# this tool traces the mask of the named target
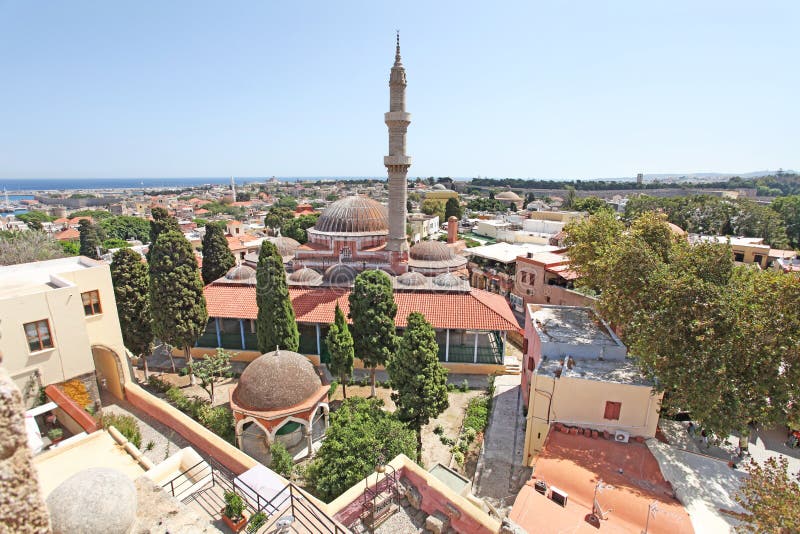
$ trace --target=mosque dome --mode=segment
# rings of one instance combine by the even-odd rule
[[[331,266],[325,272],[323,276],[323,281],[331,285],[351,285],[353,284],[358,273],[354,268],[346,264],[339,263]]]
[[[278,236],[270,240],[276,245],[276,247],[281,257],[294,256],[295,252],[301,245],[299,242],[292,238],[284,236]]]
[[[445,243],[437,241],[422,241],[412,246],[409,251],[409,257],[414,260],[435,261],[443,261],[452,259],[455,255],[451,249]]]
[[[224,276],[224,281],[236,283],[256,283],[256,270],[250,266],[244,265],[237,265],[230,269]]]
[[[278,350],[261,355],[249,364],[242,374],[232,396],[234,403],[242,408],[261,411],[274,411],[291,407],[301,403],[312,397],[322,385],[321,381],[310,361],[302,355],[292,351]]]
[[[447,190],[447,189],[443,184],[439,183],[436,183],[432,188],[432,190],[439,191]]]
[[[462,281],[460,278],[452,273],[442,273],[434,278],[433,282],[436,286],[443,287],[457,287],[461,285]]]
[[[509,201],[513,201],[515,202],[523,200],[521,197],[512,191],[504,191],[494,196],[496,200]]]
[[[314,227],[314,231],[325,233],[388,233],[388,217],[386,208],[381,204],[365,196],[349,196],[333,203],[324,210]]]
[[[400,275],[397,279],[398,284],[402,286],[409,287],[415,287],[424,286],[426,283],[426,279],[424,275],[418,272],[407,272]]]
[[[54,534],[70,534],[84,532],[102,532],[110,534],[126,534],[130,532],[136,520],[137,510],[137,495],[133,480],[116,469],[95,467],[78,472],[60,484],[48,497],[46,501]]]
[[[289,275],[289,280],[295,283],[302,284],[314,284],[320,282],[323,276],[313,269],[309,268],[302,268],[294,272]]]

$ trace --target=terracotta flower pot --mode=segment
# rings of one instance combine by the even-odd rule
[[[247,518],[245,514],[242,514],[242,518],[237,522],[234,523],[228,516],[226,516],[223,509],[221,513],[223,520],[230,529],[234,532],[238,532],[242,530],[246,526],[247,522]]]

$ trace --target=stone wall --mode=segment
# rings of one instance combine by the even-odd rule
[[[24,411],[21,393],[4,369],[0,367],[0,531],[19,533],[51,533],[49,517],[38,486],[38,476],[32,465],[32,456],[27,444],[27,436],[25,429]]]

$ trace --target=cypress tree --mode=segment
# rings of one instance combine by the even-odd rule
[[[326,338],[326,342],[330,356],[330,361],[328,367],[332,375],[339,377],[343,388],[343,397],[347,399],[346,390],[346,385],[353,371],[354,355],[354,344],[352,336],[344,314],[337,303],[335,311],[335,321],[331,326]]]
[[[154,333],[162,341],[170,345],[183,348],[187,363],[192,364],[191,349],[206,328],[208,317],[201,276],[191,245],[180,232],[170,230],[160,234],[151,249],[150,276],[150,293]],[[194,376],[190,374],[190,382],[194,385]]]
[[[93,224],[87,219],[81,219],[79,223],[80,245],[79,254],[94,259],[100,259],[98,251],[101,247],[105,237],[103,232],[97,225]]]
[[[462,213],[461,206],[457,198],[449,198],[445,205],[445,215],[444,220],[447,221],[449,217],[454,216],[458,219],[461,219]]]
[[[222,227],[218,224],[210,223],[206,225],[205,234],[202,241],[203,253],[202,276],[204,283],[208,284],[218,279],[226,274],[235,264],[235,259],[230,249]]]
[[[421,428],[444,411],[449,405],[447,386],[447,371],[438,360],[438,346],[433,328],[419,312],[412,312],[407,318],[407,327],[399,343],[397,352],[388,362],[387,369],[393,388],[392,399],[397,406],[396,414],[398,419],[406,423],[417,433],[417,461],[421,462],[422,445],[421,436]]]
[[[150,261],[153,248],[159,235],[163,232],[171,230],[180,232],[179,226],[177,221],[174,217],[170,216],[166,209],[160,207],[156,207],[151,210],[152,219],[150,222],[149,236],[150,240],[147,256],[148,261]]]
[[[132,354],[143,357],[145,380],[148,376],[147,357],[152,350],[154,336],[152,326],[152,320],[149,293],[149,275],[147,266],[138,253],[129,248],[122,248],[115,253],[110,267],[120,325],[124,344]]]
[[[374,270],[361,272],[356,278],[353,289],[349,297],[350,315],[353,324],[351,331],[353,337],[355,354],[360,358],[366,367],[371,369],[371,395],[375,397],[375,368],[379,365],[384,365],[396,348],[396,333],[394,320],[397,310],[397,305],[394,299],[391,279],[384,271]]]
[[[294,313],[289,296],[283,260],[274,244],[265,240],[260,250],[256,274],[257,278],[256,295],[258,310],[256,328],[259,352],[264,353],[276,350],[276,347],[291,351],[297,351],[299,347],[299,333]]]

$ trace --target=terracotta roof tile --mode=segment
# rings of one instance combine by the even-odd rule
[[[470,292],[458,293],[424,292],[395,292],[395,299],[398,305],[396,325],[401,328],[406,326],[407,316],[412,312],[421,312],[435,329],[519,331],[519,326],[508,304],[502,296],[474,289]],[[337,302],[345,313],[349,313],[348,291],[331,288],[288,288],[298,323],[333,324],[335,307]],[[214,282],[204,288],[209,317],[256,319],[258,310],[255,297],[255,287]]]

